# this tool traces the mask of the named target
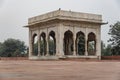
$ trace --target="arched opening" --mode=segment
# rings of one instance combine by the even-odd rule
[[[96,37],[94,33],[92,32],[88,34],[88,44],[87,42],[88,46],[88,55],[95,55],[96,53]]]
[[[76,35],[76,51],[77,55],[84,55],[85,53],[85,37],[84,33],[80,31],[80,33],[79,31]]]
[[[38,55],[38,42],[37,37],[38,39],[37,34],[34,34],[33,36],[33,40],[32,44],[33,48],[33,55],[36,56]]]
[[[56,44],[55,33],[56,32],[52,31],[49,33],[49,55],[53,56],[54,55],[56,54]]]
[[[73,55],[73,33],[72,32],[68,30],[68,32],[67,30],[64,34],[64,42],[63,47],[64,45],[64,51],[65,55]]]
[[[41,33],[40,38],[40,54],[43,56],[47,55],[46,54],[46,35],[43,31],[43,33]]]

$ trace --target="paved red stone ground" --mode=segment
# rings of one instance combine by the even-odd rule
[[[0,80],[120,80],[120,61],[87,61],[31,61],[25,60],[19,61],[21,60],[15,61],[5,61],[1,60],[0,63]]]

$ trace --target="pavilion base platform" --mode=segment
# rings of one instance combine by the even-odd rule
[[[33,56],[29,57],[29,60],[101,60],[101,57],[97,56],[72,56],[68,55],[70,56],[66,55],[68,56],[58,56],[60,57],[56,56]]]

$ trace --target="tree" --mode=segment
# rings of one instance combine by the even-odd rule
[[[112,48],[111,44],[108,44],[106,48],[105,47],[105,51],[104,56],[111,56],[112,54],[111,50],[112,52]]]
[[[103,41],[101,41],[101,52],[102,56],[104,56],[106,51],[106,49],[105,45]]]
[[[101,52],[102,56],[111,56],[112,54],[112,45],[110,44],[109,43],[106,47],[105,44],[102,40],[101,42]]]
[[[0,43],[0,56],[5,57],[13,57],[20,56],[24,54],[25,54],[26,48],[25,43],[24,42],[19,40],[13,39],[12,40],[11,38],[6,40],[2,43]]]
[[[33,47],[34,45],[33,52],[35,56],[38,55],[38,42],[34,43]]]
[[[78,45],[77,43],[78,47],[78,54],[80,55],[84,55],[85,51],[85,40],[84,35],[80,35],[79,38]]]
[[[117,22],[113,25],[110,25],[110,29],[108,34],[112,36],[111,37],[109,40],[110,43],[111,41],[113,49],[112,50],[112,55],[120,55],[120,22],[119,21]]]
[[[55,48],[55,44],[54,40],[50,39],[49,42],[49,51],[50,55],[54,55],[55,51],[56,53]]]

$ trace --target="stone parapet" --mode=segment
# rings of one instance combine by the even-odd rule
[[[102,16],[97,14],[83,13],[79,12],[67,11],[61,10],[58,10],[51,12],[41,15],[30,18],[29,17],[28,24],[29,25],[33,25],[37,23],[45,22],[51,20],[57,19],[64,20],[69,20],[76,21],[91,22],[98,23],[102,24]]]

